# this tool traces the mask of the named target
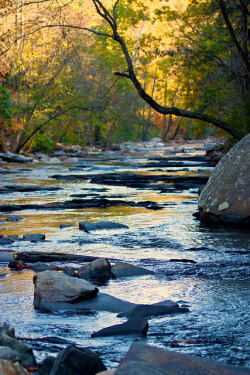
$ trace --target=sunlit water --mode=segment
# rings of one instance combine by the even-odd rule
[[[23,217],[23,221],[0,223],[1,234],[8,235],[32,233],[46,233],[46,241],[37,244],[24,241],[17,241],[7,248],[18,251],[30,250],[55,251],[106,257],[128,261],[155,271],[156,275],[112,280],[107,284],[99,287],[99,291],[136,303],[152,303],[167,299],[177,301],[181,305],[189,306],[190,312],[186,314],[166,316],[149,319],[149,330],[146,338],[129,337],[91,338],[91,333],[105,327],[125,321],[114,314],[106,312],[88,314],[51,314],[38,311],[33,308],[33,272],[29,270],[19,272],[11,271],[6,264],[1,264],[0,273],[0,320],[10,322],[15,328],[17,337],[29,338],[38,360],[42,359],[49,353],[56,355],[66,344],[53,343],[46,341],[46,337],[59,337],[82,346],[97,350],[108,368],[115,368],[123,355],[135,340],[171,350],[200,356],[231,364],[250,367],[249,350],[250,337],[249,322],[249,252],[250,238],[248,232],[241,230],[204,228],[193,218],[192,213],[197,210],[197,188],[177,192],[174,188],[164,193],[156,190],[95,185],[86,180],[58,181],[50,177],[55,174],[75,174],[75,171],[69,171],[69,165],[37,165],[15,165],[11,174],[2,175],[2,185],[16,184],[21,185],[57,186],[63,189],[56,191],[8,193],[0,196],[3,204],[38,204],[70,200],[72,194],[87,193],[89,198],[96,197],[119,197],[124,200],[137,202],[149,200],[159,203],[169,203],[161,210],[155,211],[137,207],[126,206],[72,210],[24,210],[13,213]],[[143,173],[168,173],[168,168],[147,168],[136,166],[136,161],[145,164],[144,156],[139,155],[138,159],[130,157],[108,162],[96,161],[87,162],[88,167],[76,173],[93,174],[116,171]],[[94,222],[102,220],[115,221],[129,226],[129,230],[109,231],[86,233],[77,229],[80,221]],[[194,165],[193,167],[171,169],[171,173],[208,173],[212,168]],[[196,263],[169,262],[170,259],[193,259]],[[61,223],[72,225],[69,229],[58,229]],[[1,213],[0,219],[5,219],[7,214]],[[197,250],[202,247],[208,249]]]

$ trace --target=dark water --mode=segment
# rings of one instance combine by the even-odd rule
[[[126,337],[106,338],[90,338],[92,331],[125,321],[114,314],[105,312],[92,314],[72,315],[51,314],[38,311],[33,309],[33,272],[28,270],[18,272],[10,270],[6,264],[0,264],[0,320],[8,321],[15,327],[17,336],[31,339],[30,343],[39,361],[49,353],[58,353],[67,343],[48,342],[48,337],[57,337],[98,351],[108,368],[115,368],[123,355],[135,340],[170,350],[197,355],[226,363],[250,367],[249,348],[250,339],[249,314],[249,263],[250,237],[248,232],[242,230],[204,228],[193,218],[192,213],[197,210],[197,188],[181,189],[177,190],[171,185],[169,190],[163,191],[147,188],[138,189],[118,186],[93,184],[88,180],[57,181],[49,176],[56,174],[74,174],[76,171],[69,171],[69,165],[58,164],[54,165],[31,164],[12,166],[13,173],[2,175],[1,184],[35,185],[44,186],[60,186],[62,190],[50,192],[21,192],[2,194],[0,198],[6,204],[46,203],[70,200],[72,194],[87,194],[88,198],[95,197],[117,197],[132,202],[151,201],[164,205],[163,209],[155,211],[139,207],[119,206],[115,207],[59,210],[25,210],[13,213],[21,216],[25,219],[15,223],[7,222],[1,223],[1,234],[8,235],[39,232],[46,234],[46,241],[38,244],[18,240],[8,248],[18,251],[31,250],[58,251],[120,259],[154,270],[156,275],[112,280],[107,285],[98,287],[101,291],[122,299],[137,303],[152,303],[167,299],[177,301],[181,305],[189,306],[190,312],[186,314],[166,316],[149,319],[149,329],[147,338]],[[126,155],[112,160],[97,160],[85,161],[86,165],[79,173],[92,174],[116,172],[150,174],[184,174],[209,173],[210,167],[198,162],[181,167],[145,168],[146,156],[141,154]],[[77,230],[80,221],[96,222],[101,220],[109,220],[128,225],[129,230],[105,231],[87,233]],[[188,259],[197,263],[172,262],[170,259]],[[73,225],[66,229],[58,229],[61,223]],[[0,219],[5,219],[8,214],[2,213]]]

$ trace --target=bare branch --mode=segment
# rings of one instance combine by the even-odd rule
[[[116,20],[116,8],[120,0],[117,0],[114,5],[113,8],[113,18],[115,22]]]

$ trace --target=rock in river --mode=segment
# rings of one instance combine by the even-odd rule
[[[133,317],[124,323],[115,325],[112,325],[114,326],[104,328],[99,331],[95,332],[90,336],[92,337],[105,337],[109,336],[126,335],[133,335],[146,336],[148,329],[149,326],[147,320],[141,317]]]
[[[82,279],[94,279],[103,278],[107,279],[111,277],[111,265],[107,258],[99,258],[88,264],[86,264],[82,266],[78,269],[77,276]]]
[[[46,271],[35,274],[33,280],[35,288],[34,293],[34,306],[37,308],[43,308],[43,304],[47,303],[66,302],[70,304],[75,304],[78,302],[94,297],[98,293],[98,289],[86,280],[81,280],[74,278],[70,277],[63,273],[58,271]]]
[[[250,176],[249,172],[250,168],[250,134],[249,134],[234,146],[220,161],[212,172],[208,182],[202,191],[198,201],[199,212],[201,221],[208,223],[212,223],[235,224],[245,226],[249,226],[250,222]]]
[[[138,343],[133,343],[130,349],[124,357],[114,375],[126,375],[130,374],[137,375],[203,375],[245,375],[250,374],[250,369],[228,365],[185,354],[177,353]]]
[[[154,272],[146,269],[142,267],[135,266],[131,264],[124,262],[116,262],[112,267],[112,274],[116,277],[125,277],[138,276],[150,274],[154,274]]]
[[[105,366],[97,353],[85,348],[76,347],[72,345],[70,345],[61,352],[58,355],[50,372],[50,375],[94,375],[99,372],[106,370]]]
[[[94,231],[94,230],[113,229],[128,229],[128,226],[118,223],[107,221],[101,221],[96,223],[82,222],[79,223],[79,229],[84,231],[87,232]]]

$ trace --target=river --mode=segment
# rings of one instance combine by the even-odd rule
[[[33,308],[33,270],[14,271],[9,269],[7,263],[0,263],[0,321],[9,321],[15,328],[16,336],[27,339],[39,361],[49,354],[55,355],[70,342],[98,351],[108,369],[115,368],[134,340],[166,349],[196,355],[230,364],[250,367],[249,348],[250,339],[249,320],[249,270],[250,236],[246,230],[227,228],[208,228],[201,225],[192,215],[197,210],[198,184],[166,182],[162,176],[208,176],[213,167],[202,159],[204,152],[204,142],[189,143],[184,153],[175,153],[169,166],[159,161],[167,148],[164,144],[154,148],[141,145],[127,152],[93,154],[73,165],[60,163],[56,164],[33,163],[8,165],[9,173],[1,174],[1,186],[11,185],[59,187],[61,190],[50,190],[26,192],[18,191],[1,194],[2,204],[9,205],[48,204],[41,209],[24,208],[17,212],[0,212],[0,234],[19,236],[13,244],[3,248],[18,251],[31,250],[65,252],[119,259],[154,270],[154,275],[111,280],[104,285],[98,286],[100,291],[134,303],[151,303],[170,299],[190,308],[189,313],[150,318],[147,337],[90,338],[91,333],[105,327],[126,321],[109,312],[81,314],[62,314],[41,312]],[[114,199],[136,204],[142,202],[154,202],[159,209],[124,204],[99,207],[53,209],[53,203],[69,201],[77,197],[83,199]],[[97,231],[89,233],[78,230],[79,222],[94,222],[103,221],[113,221],[127,225],[130,229]],[[149,182],[136,187],[130,183],[120,184],[112,176],[116,175],[143,175]],[[47,239],[39,244],[21,240],[21,236],[28,233],[44,233]],[[11,214],[18,214],[24,219],[18,222],[5,222],[5,218]],[[106,176],[105,184],[98,182],[99,175]],[[60,224],[69,224],[68,228],[60,229]],[[57,176],[72,176],[65,179]]]

